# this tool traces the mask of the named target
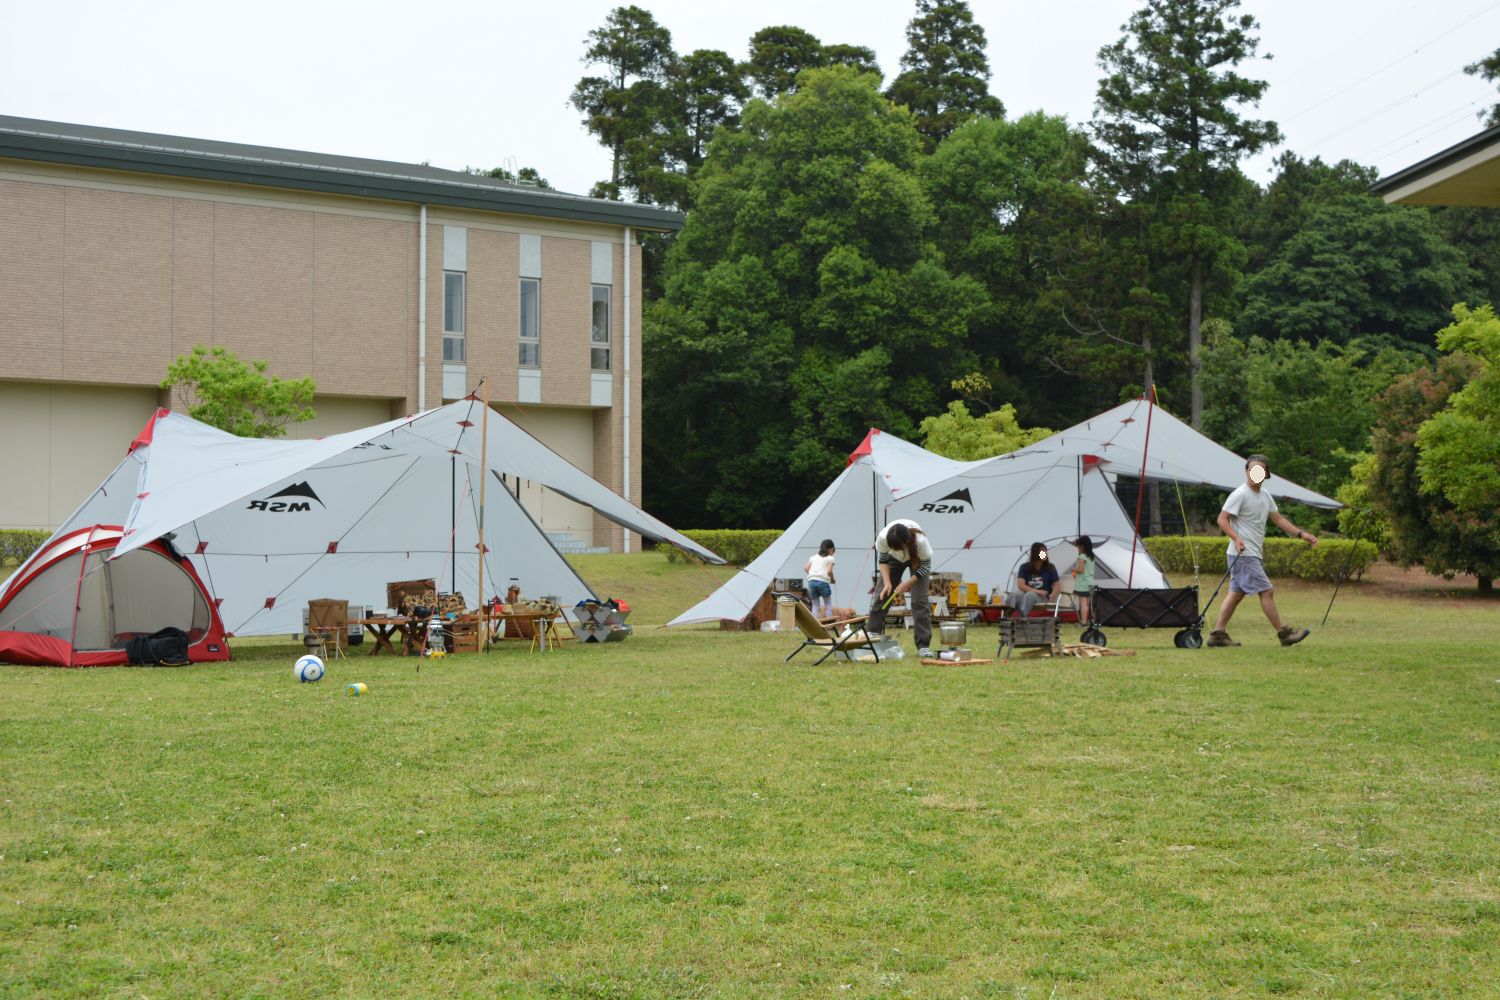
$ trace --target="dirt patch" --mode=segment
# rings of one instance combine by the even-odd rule
[[[1459,574],[1450,580],[1427,572],[1419,567],[1404,568],[1384,561],[1378,561],[1370,566],[1359,581],[1352,581],[1345,585],[1348,590],[1366,595],[1449,601],[1455,599],[1479,599],[1477,579],[1473,575]]]

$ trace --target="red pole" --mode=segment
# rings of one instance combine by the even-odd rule
[[[1151,420],[1156,394],[1154,383],[1149,387],[1150,395],[1147,399],[1148,405],[1148,415],[1138,491],[1137,506],[1133,527],[1134,536],[1126,588],[1133,587],[1133,570],[1137,548],[1140,544],[1139,522],[1141,517],[1145,485],[1145,477],[1150,436]]]

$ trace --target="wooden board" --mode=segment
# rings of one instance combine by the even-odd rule
[[[920,662],[925,665],[938,666],[963,666],[988,664],[993,661],[989,659],[947,660],[936,658],[922,658]]]

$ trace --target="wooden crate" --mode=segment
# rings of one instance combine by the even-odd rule
[[[423,579],[421,580],[395,581],[387,584],[387,595],[388,607],[400,613],[402,600],[406,596],[417,597],[436,590],[436,579]]]
[[[445,623],[451,653],[458,654],[480,652],[480,627],[477,619],[459,619]]]

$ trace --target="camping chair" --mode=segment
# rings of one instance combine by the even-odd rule
[[[309,602],[308,636],[318,638],[317,647],[321,650],[320,654],[325,660],[330,657],[345,658],[343,648],[347,641],[348,627],[348,602],[344,600],[318,599]],[[309,644],[310,652],[313,647]]]
[[[866,628],[867,615],[826,624],[818,620],[806,606],[798,602],[794,607],[795,624],[804,636],[803,642],[785,659],[787,663],[804,649],[811,646],[827,650],[814,665],[818,665],[838,652],[848,653],[854,650],[870,650],[878,663],[879,653]]]

